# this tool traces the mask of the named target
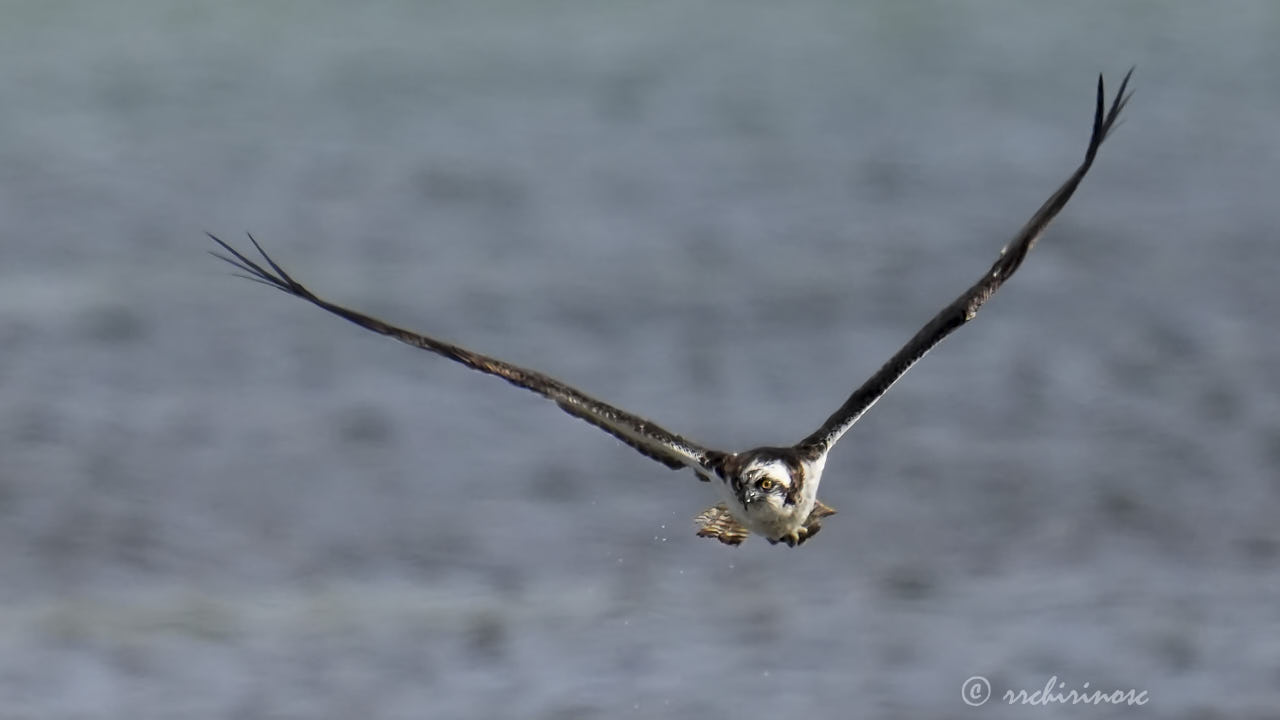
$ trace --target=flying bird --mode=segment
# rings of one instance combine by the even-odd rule
[[[1125,76],[1108,109],[1105,100],[1103,77],[1099,76],[1092,131],[1083,162],[1031,217],[979,280],[939,312],[838,408],[816,431],[793,445],[728,452],[705,447],[643,418],[592,397],[548,375],[487,356],[446,341],[401,328],[318,297],[289,274],[267,254],[251,234],[249,238],[266,267],[209,233],[209,237],[228,254],[209,252],[234,266],[247,277],[309,302],[356,325],[450,359],[551,399],[564,411],[607,432],[644,455],[673,469],[690,468],[700,480],[716,486],[721,501],[696,516],[697,535],[737,546],[754,532],[773,544],[800,545],[822,528],[822,519],[836,512],[816,497],[827,456],[839,439],[917,362],[945,337],[975,317],[978,310],[1019,267],[1029,251],[1074,194],[1130,97],[1126,92],[1132,69]]]

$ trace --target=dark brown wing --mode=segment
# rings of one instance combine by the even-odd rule
[[[1109,110],[1106,109],[1103,79],[1099,75],[1093,131],[1083,162],[1074,172],[1041,206],[1012,241],[1005,246],[996,262],[973,286],[940,312],[866,382],[816,431],[798,444],[797,448],[813,453],[825,452],[909,369],[946,336],[973,318],[979,309],[1018,268],[1031,248],[1067,203],[1090,168],[1101,145],[1113,128],[1119,114],[1129,99],[1126,90],[1133,69],[1125,76]]]
[[[369,330],[391,337],[411,346],[427,350],[465,365],[475,370],[502,378],[514,385],[533,391],[556,402],[561,409],[598,427],[645,455],[674,469],[689,466],[709,474],[714,460],[724,455],[702,447],[641,418],[595,399],[549,376],[480,354],[450,343],[403,329],[319,298],[289,275],[267,255],[251,234],[248,238],[271,269],[264,268],[210,233],[210,238],[231,256],[210,252],[247,274],[242,277],[268,285],[300,298]]]

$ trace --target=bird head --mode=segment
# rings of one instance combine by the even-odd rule
[[[790,491],[794,480],[788,468],[783,463],[776,461],[769,461],[750,464],[742,470],[737,495],[745,510],[750,513],[759,511],[775,514],[783,511],[786,506],[792,503]]]

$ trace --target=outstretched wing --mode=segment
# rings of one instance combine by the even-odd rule
[[[1046,200],[1012,241],[1005,246],[996,262],[976,283],[934,317],[903,347],[869,379],[816,431],[798,444],[798,448],[813,453],[824,453],[909,369],[946,336],[973,318],[979,309],[1018,268],[1029,251],[1052,221],[1067,203],[1090,168],[1101,145],[1112,129],[1118,116],[1130,97],[1126,92],[1132,69],[1125,76],[1117,94],[1107,111],[1102,76],[1098,78],[1095,114],[1091,138],[1083,162],[1065,182]]]
[[[270,286],[307,301],[359,326],[390,337],[412,346],[430,351],[484,373],[497,376],[516,386],[530,390],[550,399],[566,412],[598,427],[645,455],[674,469],[689,466],[705,474],[723,453],[704,448],[651,422],[595,399],[549,376],[474,352],[448,342],[409,331],[321,299],[295,280],[270,258],[250,234],[249,239],[270,268],[266,269],[210,233],[210,238],[230,255],[210,251],[214,256],[229,263],[245,273],[244,277]]]

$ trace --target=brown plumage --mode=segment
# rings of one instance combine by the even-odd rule
[[[1091,167],[1098,151],[1130,97],[1126,91],[1133,69],[1125,75],[1110,108],[1106,111],[1103,77],[1098,78],[1093,130],[1083,161],[1072,174],[1042,205],[1001,252],[994,264],[977,282],[942,310],[923,327],[870,378],[851,395],[841,407],[826,420],[820,428],[796,445],[811,453],[824,453],[908,370],[945,337],[975,317],[978,310],[1019,267],[1035,243],[1068,202]]]
[[[994,264],[978,281],[935,316],[857,390],[814,432],[792,447],[763,447],[734,454],[706,448],[640,417],[603,402],[549,376],[463,348],[455,344],[401,328],[318,297],[282,269],[250,235],[249,240],[268,267],[264,267],[210,233],[209,237],[228,254],[211,253],[236,267],[247,277],[309,302],[356,325],[450,359],[551,399],[564,411],[604,430],[639,452],[674,469],[689,467],[704,481],[719,480],[723,501],[697,515],[698,535],[736,546],[754,531],[774,543],[801,544],[821,528],[820,520],[836,512],[815,497],[827,455],[835,443],[901,376],[941,340],[974,317],[979,309],[1013,273],[1083,180],[1130,96],[1126,92],[1132,69],[1107,109],[1103,81],[1099,76],[1092,134],[1082,163],[1046,201],[1001,252]]]

